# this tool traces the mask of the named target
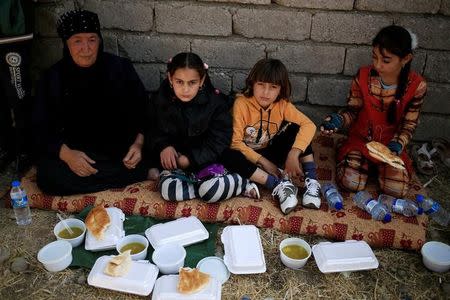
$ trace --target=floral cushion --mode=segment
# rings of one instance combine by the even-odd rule
[[[370,214],[357,208],[352,202],[350,192],[341,191],[344,198],[344,209],[339,211],[329,209],[327,203],[323,201],[320,210],[307,209],[299,205],[296,210],[287,215],[281,213],[278,202],[273,200],[269,191],[261,187],[261,199],[253,199],[242,197],[237,197],[217,203],[209,204],[197,199],[181,202],[171,202],[163,200],[158,191],[156,182],[150,181],[139,182],[120,189],[112,189],[91,194],[67,196],[51,196],[43,194],[36,185],[35,178],[35,170],[31,170],[23,179],[22,183],[27,191],[31,207],[52,210],[57,210],[71,213],[79,212],[89,205],[102,205],[121,208],[125,214],[149,216],[164,219],[170,219],[195,215],[201,220],[207,222],[221,222],[229,224],[253,224],[259,227],[272,228],[291,234],[303,234],[318,235],[335,241],[354,240],[364,240],[374,247],[387,247],[419,250],[425,241],[425,234],[428,221],[427,216],[411,217],[406,217],[394,214],[392,221],[386,224],[372,220]],[[313,142],[313,147],[318,168],[319,181],[322,183],[335,181],[335,146],[341,135],[333,138],[317,135]],[[406,198],[415,199],[415,193],[425,193],[415,173],[412,177],[410,192]],[[378,193],[376,181],[368,182],[367,190],[374,195]],[[299,191],[299,201],[303,195],[302,187]]]

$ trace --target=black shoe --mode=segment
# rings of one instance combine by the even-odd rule
[[[11,156],[11,153],[7,151],[2,148],[0,148],[0,171],[2,171],[12,162],[14,158],[12,154]]]

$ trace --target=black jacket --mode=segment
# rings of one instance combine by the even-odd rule
[[[148,98],[144,87],[133,66],[129,60],[110,54],[101,52],[93,66],[88,68],[80,68],[75,65],[70,57],[65,57],[44,73],[37,90],[36,100],[33,110],[33,124],[35,147],[39,155],[54,156],[58,157],[60,148],[63,143],[74,149],[90,153],[94,153],[107,158],[122,159],[126,154],[133,143],[138,133],[143,133],[145,107],[148,103]]]
[[[166,78],[161,85],[159,90],[152,95],[149,107],[149,121],[148,126],[150,146],[151,151],[159,157],[160,152],[168,146],[173,146],[175,149],[188,157],[191,163],[191,168],[196,169],[216,162],[224,150],[230,146],[232,134],[232,120],[226,96],[215,89],[210,85],[206,84],[207,87],[200,91],[194,99],[188,102],[182,102],[175,97],[167,79]]]

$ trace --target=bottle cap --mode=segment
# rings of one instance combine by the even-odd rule
[[[419,194],[417,194],[416,197],[416,201],[420,203],[423,201],[424,197],[423,195]]]
[[[19,187],[20,185],[20,181],[18,181],[16,180],[12,182],[12,187]]]
[[[341,210],[343,208],[343,204],[341,202],[337,202],[335,205],[335,209],[337,210]]]
[[[423,208],[422,207],[418,207],[418,215],[422,215],[423,213]]]
[[[384,223],[387,223],[391,221],[391,215],[390,214],[386,214],[383,220]]]

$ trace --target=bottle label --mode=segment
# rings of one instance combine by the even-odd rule
[[[435,202],[434,202],[432,206],[431,205],[430,209],[425,212],[427,214],[431,214],[437,212],[440,208],[440,207],[439,203]]]
[[[22,196],[20,197],[11,197],[12,203],[13,208],[22,208],[27,206],[28,204],[28,199],[26,195],[22,194]]]
[[[404,206],[405,208],[407,204],[405,199],[396,199],[393,201],[392,210],[395,212],[399,213],[403,212]]]
[[[369,213],[371,212],[374,207],[378,204],[378,201],[374,199],[369,199],[366,203],[366,207]]]

